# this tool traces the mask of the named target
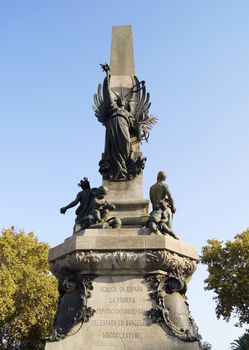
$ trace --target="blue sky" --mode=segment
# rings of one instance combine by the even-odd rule
[[[71,234],[74,220],[74,210],[62,217],[58,209],[76,196],[78,180],[86,176],[90,179],[92,186],[99,186],[102,180],[98,172],[98,163],[104,144],[104,129],[98,122],[92,110],[93,95],[103,78],[99,63],[108,62],[110,57],[111,31],[113,25],[132,24],[136,71],[139,78],[146,80],[147,88],[151,95],[152,111],[160,120],[152,131],[148,144],[142,145],[143,153],[148,159],[144,173],[144,195],[147,199],[149,187],[155,180],[158,170],[165,170],[168,175],[168,183],[174,196],[177,209],[174,220],[175,231],[185,241],[195,246],[200,250],[208,238],[229,239],[249,226],[248,220],[249,176],[248,150],[249,106],[248,98],[249,76],[249,20],[249,1],[170,1],[166,0],[146,1],[68,1],[58,0],[28,1],[0,1],[0,35],[1,51],[0,60],[1,180],[0,184],[1,202],[1,214],[0,227],[5,228],[14,225],[18,228],[36,232],[41,241],[47,241],[52,246],[59,244]],[[211,293],[204,291],[205,267],[200,266],[189,286],[188,294],[191,310],[205,341],[211,342],[214,350],[229,349],[229,343],[244,331],[234,327],[235,320],[228,323],[215,318],[215,305]]]

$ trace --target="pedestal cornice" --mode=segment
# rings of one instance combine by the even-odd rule
[[[51,249],[49,253],[49,261],[51,272],[58,278],[64,269],[73,272],[91,275],[115,274],[123,275],[150,274],[154,273],[171,274],[175,276],[180,275],[182,279],[188,281],[196,268],[198,258],[196,249],[190,245],[169,236],[159,235],[148,235],[148,229],[123,229],[115,230],[115,235],[113,229],[90,229],[82,231],[83,235],[75,235],[65,240],[64,243]]]

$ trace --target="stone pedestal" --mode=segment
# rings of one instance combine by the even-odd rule
[[[168,332],[159,324],[153,323],[145,317],[145,313],[156,305],[149,295],[150,289],[144,277],[134,275],[114,276],[109,275],[96,277],[93,284],[93,290],[88,304],[95,308],[94,316],[85,324],[76,326],[68,337],[55,343],[48,343],[45,350],[81,350],[85,349],[90,350],[163,350],[167,349],[172,350],[195,350],[199,349],[198,342],[193,342],[187,343],[179,340]]]
[[[93,350],[108,349],[133,350],[199,350],[198,334],[193,321],[189,316],[188,308],[184,297],[186,286],[196,268],[197,262],[197,252],[192,246],[168,236],[160,235],[151,235],[149,230],[145,228],[123,228],[119,229],[88,229],[66,239],[64,243],[50,250],[49,255],[50,270],[64,285],[68,275],[89,279],[85,283],[88,294],[86,305],[92,315],[85,322],[81,320],[71,329],[64,339],[54,342],[48,342],[45,350],[81,350],[86,349]],[[70,291],[64,294],[70,297],[74,291]]]
[[[149,216],[149,200],[145,200],[143,197],[143,185],[142,187],[143,174],[141,173],[131,180],[130,181],[116,182],[109,180],[103,180],[103,186],[108,186],[109,192],[106,197],[108,201],[115,205],[115,210],[111,212],[111,216],[116,216],[120,218],[122,222],[122,227],[141,227],[145,226]]]

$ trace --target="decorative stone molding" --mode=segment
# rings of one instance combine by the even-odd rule
[[[176,253],[171,252],[167,250],[151,250],[147,252],[148,264],[154,267],[158,267],[162,270],[172,274],[175,276],[181,276],[181,279],[188,282],[193,274],[197,267],[197,260],[182,256]]]
[[[173,275],[170,277],[166,275],[159,275],[148,278],[152,291],[150,294],[152,299],[156,300],[156,307],[147,312],[147,317],[154,323],[159,323],[166,332],[171,334],[184,341],[189,342],[200,341],[201,337],[198,332],[198,329],[194,320],[190,314],[188,304],[185,295],[187,288],[186,282],[182,280],[178,277]]]
[[[62,270],[62,274],[60,278],[58,287],[59,295],[57,311],[55,317],[53,331],[49,341],[57,341],[64,338],[72,332],[72,330],[76,325],[80,324],[80,328],[84,322],[88,322],[90,317],[95,313],[95,310],[87,306],[87,301],[91,295],[90,290],[92,290],[92,281],[93,277],[83,276],[84,275],[69,274]]]
[[[62,271],[78,272],[91,275],[92,274],[102,274],[108,272],[122,274],[122,272],[130,274],[135,274],[138,272],[145,274],[160,270],[167,275],[181,276],[181,279],[187,282],[191,277],[197,266],[197,261],[166,250],[126,251],[122,250],[114,251],[90,251],[78,250],[63,257],[50,261],[50,270],[58,279]]]

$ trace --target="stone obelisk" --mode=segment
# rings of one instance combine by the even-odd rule
[[[149,200],[143,199],[142,182],[142,172],[132,178],[124,181],[116,181],[107,177],[103,179],[103,185],[109,188],[107,199],[115,204],[114,216],[119,217],[123,225],[117,229],[98,224],[82,230],[65,240],[62,244],[51,249],[49,253],[50,271],[58,278],[60,296],[53,337],[46,345],[46,350],[194,350],[201,349],[197,329],[190,315],[185,296],[187,285],[196,268],[198,256],[195,248],[166,234],[153,234],[146,223],[149,219]],[[121,97],[134,86],[135,76],[131,27],[127,26],[113,27],[110,72],[111,89],[117,96]],[[133,149],[134,159],[138,156],[142,159],[138,142]],[[96,103],[103,101],[99,98]]]
[[[112,30],[112,41],[110,63],[110,69],[111,77],[110,84],[112,89],[117,92],[124,94],[134,85],[135,70],[134,57],[131,26],[114,26]],[[103,180],[103,185],[107,186],[110,190],[107,198],[115,202],[116,199],[123,201],[124,207],[126,201],[134,198],[138,201],[142,201],[143,197],[142,177],[142,173],[141,173],[131,181],[126,181],[118,184],[113,181]],[[135,157],[142,157],[142,152],[140,152],[140,142],[134,142],[133,151]],[[143,202],[143,206],[141,202],[142,210],[146,210],[145,207],[148,206],[148,202]]]

